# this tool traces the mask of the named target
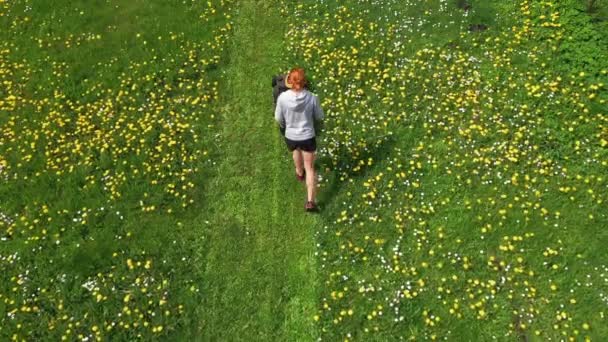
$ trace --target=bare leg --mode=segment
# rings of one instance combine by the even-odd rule
[[[293,152],[293,157],[295,168],[297,175],[303,175],[304,169],[302,153],[299,149],[295,149]]]
[[[316,173],[314,168],[314,164],[315,156],[314,152],[310,152],[302,151],[303,156],[304,160],[304,165],[306,172],[306,180],[308,201],[315,201],[316,185]]]

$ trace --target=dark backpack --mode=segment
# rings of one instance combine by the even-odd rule
[[[287,76],[286,74],[278,74],[280,75],[273,76],[272,79],[273,96],[275,107],[279,96],[280,94],[289,89],[285,84],[285,80]],[[310,90],[310,87],[308,82],[307,81],[303,88]]]
[[[277,100],[280,94],[289,89],[285,84],[285,79],[287,75],[285,74],[281,74],[272,77],[273,98],[274,100],[275,108],[276,106]]]

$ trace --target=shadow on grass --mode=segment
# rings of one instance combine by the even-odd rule
[[[328,180],[320,190],[317,201],[320,208],[330,208],[334,202],[339,196],[343,183],[348,179],[355,180],[366,176],[377,166],[379,162],[386,160],[393,150],[396,142],[394,135],[388,135],[381,138],[374,137],[367,140],[366,145],[371,147],[364,152],[357,160],[353,158],[349,151],[343,148],[340,149],[336,161],[336,165],[334,168],[331,158],[326,156],[318,159],[318,167],[321,169],[328,169],[332,170],[326,175]],[[359,160],[366,160],[371,157],[376,161],[373,165],[364,164],[360,166],[359,171],[352,171],[352,167],[354,167]],[[340,170],[346,170],[341,173]]]

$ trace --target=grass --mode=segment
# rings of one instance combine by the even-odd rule
[[[565,1],[557,6],[531,1],[472,1],[465,12],[460,1],[347,0],[338,2],[186,1],[55,1],[52,5],[39,1],[20,0],[0,3],[0,207],[0,340],[106,340],[301,341],[322,340],[389,341],[405,339],[492,340],[599,340],[606,335],[607,270],[607,178],[606,70],[600,56],[604,25]],[[304,213],[305,188],[295,180],[292,163],[272,116],[270,77],[294,65],[304,66],[328,116],[319,137],[318,169],[322,175],[319,216]],[[578,52],[589,55],[579,63],[568,63]],[[569,36],[598,38],[578,42]]]
[[[294,176],[293,163],[273,119],[273,107],[270,89],[270,77],[279,71],[283,54],[282,30],[275,25],[281,19],[267,2],[243,1],[235,21],[235,31],[230,44],[230,63],[226,71],[226,83],[222,90],[222,128],[219,148],[223,157],[208,193],[212,195],[209,210],[211,218],[204,231],[204,244],[200,247],[206,262],[203,291],[206,295],[200,307],[202,312],[201,331],[204,340],[249,341],[284,341],[315,340],[316,334],[312,319],[316,308],[316,273],[314,232],[320,225],[320,220],[304,212],[305,192]]]
[[[315,309],[316,289],[313,233],[321,221],[304,213],[304,191],[294,178],[290,159],[272,119],[272,104],[269,91],[270,75],[279,71],[282,57],[281,33],[274,25],[280,18],[262,11],[261,2],[241,1],[238,16],[232,1],[214,1],[204,4],[170,2],[86,3],[55,4],[50,8],[41,2],[12,2],[2,21],[13,29],[3,32],[2,74],[8,82],[1,92],[5,99],[12,95],[19,100],[2,102],[2,176],[14,178],[2,185],[2,263],[4,271],[0,293],[2,320],[1,336],[5,338],[104,339],[165,338],[215,340],[305,340],[317,338],[312,319]]]
[[[382,8],[370,9],[375,1],[348,1],[337,4],[310,2],[303,5],[285,5],[283,10],[297,25],[285,38],[298,31],[302,38],[289,43],[293,61],[303,64],[311,73],[328,115],[321,156],[325,191],[332,193],[332,203],[323,215],[328,224],[319,234],[322,289],[318,313],[322,339],[369,340],[429,339],[488,340],[526,340],[562,338],[597,338],[605,335],[606,258],[601,254],[607,222],[605,191],[606,153],[597,139],[604,126],[605,97],[591,94],[598,77],[605,81],[606,70],[587,70],[588,77],[565,69],[552,54],[561,43],[556,9],[523,1],[513,4],[472,1],[469,13],[458,10],[456,3],[433,1],[424,3],[384,2]],[[468,32],[470,24],[487,24],[488,31]],[[368,22],[378,23],[378,27],[370,28]]]
[[[196,273],[198,231],[192,229],[206,200],[205,183],[213,165],[213,132],[217,121],[217,66],[223,63],[225,42],[229,35],[233,1],[220,1],[201,4],[178,2],[141,2],[55,3],[51,9],[41,2],[17,1],[4,6],[2,13],[2,42],[0,64],[2,82],[0,112],[3,133],[0,142],[1,185],[0,192],[1,265],[4,271],[0,283],[1,339],[148,339],[187,336],[199,322],[195,313],[201,300],[202,272]],[[188,20],[176,22],[175,15]]]

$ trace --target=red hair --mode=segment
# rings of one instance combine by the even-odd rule
[[[291,83],[294,90],[300,90],[305,87],[306,81],[305,72],[303,68],[296,67],[291,70],[288,77],[289,83]]]

